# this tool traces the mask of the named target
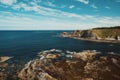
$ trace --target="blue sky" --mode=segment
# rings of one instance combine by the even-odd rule
[[[83,29],[87,29],[95,27],[114,26],[120,26],[120,0],[0,0],[0,30],[64,30]]]

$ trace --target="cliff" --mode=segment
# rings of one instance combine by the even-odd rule
[[[120,40],[120,28],[119,27],[115,28],[117,27],[113,28],[97,28],[86,30],[78,30],[72,31],[74,32],[70,35],[73,37],[85,38],[89,39],[98,40]]]

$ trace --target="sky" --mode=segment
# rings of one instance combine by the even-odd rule
[[[116,26],[120,26],[120,0],[0,0],[0,30],[65,30],[88,29],[96,27],[107,27]]]

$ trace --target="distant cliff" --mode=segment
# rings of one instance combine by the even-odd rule
[[[120,26],[116,26],[118,27],[112,27],[108,28],[104,27],[100,28],[95,28],[87,30],[74,30],[71,35],[71,37],[77,38],[81,39],[80,38],[82,39],[93,40],[99,40],[104,41],[102,40],[115,41],[120,41]]]

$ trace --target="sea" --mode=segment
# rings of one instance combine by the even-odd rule
[[[98,42],[94,42],[79,40],[71,38],[66,38],[59,36],[62,32],[66,32],[70,33],[73,31],[63,30],[41,30],[23,31],[19,30],[21,31],[16,30],[18,31],[13,30],[15,31],[0,31],[0,56],[9,56],[13,57],[10,62],[13,63],[13,62],[20,63],[24,63],[32,59],[41,51],[53,49],[65,50],[74,51],[78,52],[84,50],[95,50],[103,53],[104,54],[108,52],[112,52],[120,54],[120,43],[108,43]]]

